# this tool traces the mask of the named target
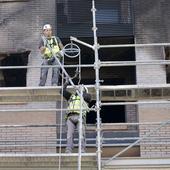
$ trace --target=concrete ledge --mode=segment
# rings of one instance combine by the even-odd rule
[[[103,170],[117,169],[124,170],[141,170],[148,169],[146,170],[153,169],[153,170],[157,169],[162,170],[160,169],[165,169],[169,170],[170,168],[170,158],[138,158],[117,158],[108,163],[104,166],[103,165]],[[105,161],[107,161],[108,160],[103,160],[102,164],[104,165]]]
[[[160,85],[162,84],[155,86],[144,86],[134,85],[114,86],[100,86],[101,96],[101,100],[108,101],[134,101],[143,99],[147,100],[162,100],[160,99],[166,100],[170,100],[170,85]],[[14,102],[32,102],[37,101],[41,102],[50,101],[59,101],[61,100],[60,89],[61,91],[61,86],[45,86],[43,87],[18,87],[0,88],[0,103],[2,104]],[[93,85],[87,85],[88,88],[90,93],[92,94],[92,98],[95,100],[95,86]],[[71,92],[74,89],[70,86],[68,88]]]
[[[73,154],[73,156],[70,154],[61,154],[61,157],[57,156],[54,154],[35,155],[23,154],[17,155],[7,154],[6,156],[0,155],[0,169],[15,169],[13,168],[24,169],[31,168],[31,170],[34,169],[51,169],[55,168],[57,169],[59,165],[59,160],[60,158],[61,166],[61,167],[65,169],[69,168],[73,169],[77,169],[78,163],[78,154]],[[87,154],[83,154],[84,156],[82,156],[82,167],[85,169],[96,169],[96,156],[85,156]]]

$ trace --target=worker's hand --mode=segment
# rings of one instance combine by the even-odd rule
[[[40,50],[41,54],[44,54],[46,47],[42,46],[41,48],[40,46]]]
[[[60,52],[59,52],[62,57],[64,56],[64,50],[62,50],[64,49],[60,50]]]
[[[69,79],[67,77],[63,86],[64,89],[66,89],[69,84]]]
[[[63,58],[64,54],[62,50],[57,53],[57,57],[58,57],[61,63],[63,60]]]
[[[50,50],[48,49],[50,48],[45,48],[44,52],[44,56],[51,57],[51,55],[52,55]]]

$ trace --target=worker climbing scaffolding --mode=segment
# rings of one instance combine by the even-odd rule
[[[73,148],[74,146],[73,141],[73,137],[75,129],[75,128],[80,126],[80,115],[82,118],[82,124],[81,128],[78,129],[81,130],[82,130],[81,137],[81,152],[83,153],[87,152],[86,151],[85,147],[86,149],[85,131],[86,119],[86,115],[89,110],[88,104],[91,102],[91,96],[88,92],[88,90],[84,85],[82,91],[83,91],[83,95],[82,93],[80,97],[77,93],[78,92],[73,93],[69,92],[66,88],[67,88],[68,82],[66,81],[63,88],[63,94],[62,94],[66,100],[67,100],[68,104],[65,120],[66,120],[67,130],[67,146],[65,152],[68,153],[72,153]],[[82,111],[82,115],[80,114]],[[81,101],[82,99],[82,103]]]

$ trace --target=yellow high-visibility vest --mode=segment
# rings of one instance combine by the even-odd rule
[[[46,58],[50,58],[54,55],[52,54],[56,55],[60,50],[59,45],[55,36],[51,37],[51,39],[47,39],[46,45],[45,43],[46,48],[44,52],[45,59]],[[51,48],[50,50],[48,47],[49,45]]]
[[[80,96],[73,94],[73,96],[72,94],[68,103],[68,108],[67,108],[69,112],[75,112],[79,114],[80,114],[82,108],[82,115],[85,116],[89,108],[88,109],[88,105],[84,100],[83,98],[82,101],[82,107],[81,105],[81,101]]]

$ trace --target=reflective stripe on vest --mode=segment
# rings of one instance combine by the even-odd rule
[[[75,112],[79,114],[80,114],[81,108],[82,110],[83,117],[85,115],[88,110],[88,106],[86,102],[85,102],[83,98],[82,103],[82,108],[81,105],[81,101],[80,96],[76,95],[72,95],[70,98],[68,108],[66,108],[70,111],[68,112]]]
[[[46,46],[49,51],[48,46],[48,44],[51,48],[52,52],[45,53],[45,56],[48,58],[52,57],[53,52],[55,54],[57,54],[60,50],[57,40],[55,36],[52,36],[51,39],[47,39],[46,43],[43,45]]]

